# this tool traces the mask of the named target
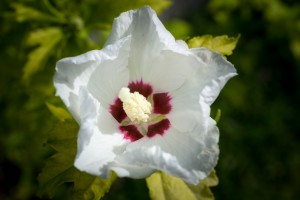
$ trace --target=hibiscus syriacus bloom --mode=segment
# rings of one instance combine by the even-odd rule
[[[210,118],[210,106],[216,98],[227,80],[236,74],[234,67],[219,54],[203,48],[189,49],[184,41],[176,41],[159,20],[155,12],[149,6],[142,9],[124,12],[114,21],[111,33],[103,49],[91,51],[75,57],[66,58],[57,62],[56,73],[54,82],[57,92],[80,126],[78,137],[78,148],[75,165],[78,169],[104,178],[108,177],[111,170],[121,177],[145,178],[155,171],[160,170],[180,178],[189,183],[196,184],[208,175],[217,163],[219,151],[218,146],[219,133],[214,120]]]

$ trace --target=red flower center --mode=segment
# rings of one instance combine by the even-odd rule
[[[129,82],[128,87],[131,93],[135,92],[135,91],[144,96],[145,98],[152,99],[153,113],[151,114],[155,120],[155,116],[160,116],[162,119],[159,121],[155,121],[151,122],[151,120],[148,122],[143,132],[145,132],[143,135],[138,125],[132,124],[124,125],[121,123],[128,118],[124,110],[122,101],[118,98],[115,99],[114,103],[110,105],[110,112],[112,115],[120,124],[119,128],[123,135],[124,135],[124,139],[127,139],[133,142],[145,136],[150,138],[158,134],[163,135],[170,127],[170,121],[166,118],[162,116],[170,113],[172,108],[171,103],[171,98],[167,92],[163,93],[154,93],[151,85],[143,82],[143,80]]]

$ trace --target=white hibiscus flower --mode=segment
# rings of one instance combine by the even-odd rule
[[[119,177],[145,178],[158,169],[171,175],[176,176],[189,183],[196,184],[207,176],[216,165],[219,153],[218,144],[219,132],[214,120],[210,118],[210,106],[216,98],[226,82],[237,73],[234,67],[219,54],[203,48],[189,49],[184,41],[177,41],[165,28],[155,13],[149,6],[141,9],[125,12],[115,19],[110,36],[103,49],[91,51],[75,57],[67,58],[58,61],[54,81],[58,96],[62,99],[80,126],[78,137],[78,150],[74,165],[79,169],[106,179],[112,169]]]

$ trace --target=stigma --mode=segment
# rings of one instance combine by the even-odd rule
[[[150,115],[152,111],[152,106],[150,102],[142,95],[138,92],[136,91],[132,93],[131,93],[129,88],[128,88],[123,87],[119,92],[118,96],[122,102],[123,104],[123,108],[125,112],[128,117],[133,123],[138,124],[142,122],[147,122],[149,119]]]

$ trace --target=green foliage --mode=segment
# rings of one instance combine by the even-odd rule
[[[246,0],[241,1],[235,0],[226,1],[218,0],[212,0],[208,5],[208,9],[216,23],[220,26],[228,26],[229,30],[233,31],[238,27],[232,22],[243,21],[243,19],[245,24],[239,24],[239,26],[246,26],[245,29],[249,29],[252,25],[247,28],[247,24],[253,20],[257,20],[257,26],[261,26],[261,23],[265,23],[265,27],[264,28],[267,33],[269,38],[277,39],[281,37],[285,37],[288,39],[289,47],[295,58],[300,62],[300,55],[296,47],[299,40],[300,29],[299,27],[300,19],[299,21],[300,10],[300,6],[298,1],[292,0],[256,0],[252,1]],[[240,19],[237,19],[237,14],[239,15]],[[260,21],[260,19],[265,20],[264,22]]]
[[[49,56],[55,52],[54,48],[55,49],[62,38],[63,35],[60,29],[55,27],[48,27],[50,28],[39,29],[31,32],[27,40],[27,45],[32,46],[34,46],[39,45],[35,49],[28,54],[28,60],[25,65],[23,71],[23,81],[28,82],[32,75],[33,75],[44,67],[46,61],[48,60]]]
[[[68,119],[72,119],[72,117],[69,112],[68,112],[64,109],[60,107],[58,107],[49,103],[46,103],[47,106],[50,111],[55,117],[61,121],[64,121]]]
[[[60,22],[61,20],[55,16],[50,15],[52,14],[45,13],[33,7],[30,7],[20,3],[14,3],[13,2],[12,7],[15,11],[14,16],[18,22],[31,21],[50,22]]]
[[[171,176],[162,172],[156,172],[146,179],[150,194],[151,200],[186,200],[184,199],[193,200],[213,200],[214,197],[209,187],[216,186],[218,183],[218,179],[216,175],[215,171],[212,171],[210,175],[199,183],[199,184],[195,186],[193,185],[187,184],[179,178]]]
[[[169,21],[164,24],[168,31],[170,31],[175,38],[175,39],[179,40],[183,40],[186,39],[187,36],[191,34],[192,28],[190,25],[190,24],[183,20],[177,19]]]
[[[195,37],[188,41],[188,46],[191,48],[205,47],[213,51],[219,52],[220,53],[226,56],[231,55],[236,46],[240,36],[236,37],[229,37],[226,35],[213,37],[212,35],[205,35],[201,36]]]
[[[210,189],[210,187],[217,186],[219,183],[218,176],[217,178],[216,172],[217,171],[213,170],[208,177],[203,180],[200,184],[196,186],[192,185],[189,185],[189,187],[194,194],[197,200],[210,200],[215,199],[213,194]]]
[[[64,183],[73,183],[74,185],[71,195],[73,199],[93,200],[100,199],[109,189],[116,177],[114,174],[111,174],[110,178],[106,180],[101,179],[97,177],[87,174],[78,170],[73,166],[74,160],[76,153],[76,149],[78,126],[74,121],[67,120],[67,121],[58,123],[49,133],[49,137],[47,143],[56,153],[49,158],[46,163],[42,171],[38,177],[39,182],[40,186],[38,194],[41,196],[45,194],[51,198],[53,198],[59,191],[59,190]],[[57,107],[55,111],[57,114]]]
[[[221,118],[221,109],[217,109],[217,112],[214,119],[216,122],[217,124],[220,120]]]
[[[70,182],[74,179],[76,172],[75,168],[73,166],[74,159],[76,154],[76,146],[77,139],[78,125],[74,122],[67,122],[63,123],[58,123],[49,133],[49,138],[47,144],[53,148],[57,153],[48,159],[43,170],[39,176],[38,179],[40,183],[40,194],[45,193],[51,197],[55,195],[56,191],[59,187],[61,185],[66,182]]]
[[[107,0],[102,1],[86,0],[82,5],[75,8],[70,5],[68,1],[56,2],[53,4],[47,0],[43,0],[36,4],[28,3],[12,3],[11,6],[15,11],[12,16],[20,23],[25,22],[35,26],[28,33],[28,37],[26,43],[29,46],[38,46],[28,54],[28,60],[24,66],[23,75],[23,80],[28,84],[32,75],[43,69],[51,56],[57,60],[62,57],[74,55],[91,49],[100,48],[104,41],[106,36],[114,18],[124,11],[141,7],[145,5],[150,5],[159,13],[170,5],[170,0],[132,0],[112,2]],[[89,34],[97,33],[94,39],[90,39]]]
[[[108,23],[108,25],[111,25],[112,20],[116,17],[122,12],[127,10],[140,8],[146,5],[148,5],[152,7],[158,13],[160,13],[169,6],[170,6],[171,2],[170,0],[118,0],[114,0],[113,2],[110,0],[104,0],[100,1],[94,0],[89,0],[87,1],[90,5],[90,11],[88,11],[88,13],[87,18],[88,16],[91,21],[98,19],[97,18],[104,20],[103,23]],[[106,10],[110,10],[110,12],[106,12]],[[94,6],[93,8],[91,7]]]
[[[230,81],[214,104],[212,110],[222,107],[222,119],[218,123],[221,134],[220,143],[221,154],[217,168],[220,181],[219,186],[212,189],[217,199],[227,200],[278,199],[298,199],[300,182],[299,135],[300,126],[295,120],[299,113],[300,42],[299,14],[300,5],[298,0],[210,0],[206,5],[190,8],[188,13],[180,18],[184,23],[171,24],[169,28],[178,40],[190,35],[237,35],[241,33],[242,37],[233,55],[228,58],[237,67],[239,75]],[[131,6],[141,6],[131,3],[140,1],[115,1],[79,0],[75,3],[68,0],[17,0],[13,2],[8,0],[1,0],[0,5],[1,28],[0,33],[0,140],[0,199],[35,199],[37,185],[36,176],[50,152],[44,145],[46,139],[45,133],[58,121],[49,111],[44,102],[49,102],[53,105],[63,105],[58,99],[53,97],[54,91],[52,82],[55,62],[60,58],[77,55],[90,49],[101,48],[108,34],[113,18]],[[62,38],[34,73],[29,76],[29,84],[20,83],[29,54],[40,47],[40,43],[28,46],[27,41],[31,33],[49,28],[58,28],[62,33]],[[119,179],[118,185],[114,184],[113,191],[108,195],[115,199],[144,199],[148,196],[140,186],[145,187],[144,182],[130,179]],[[71,199],[69,190],[77,190],[75,184],[62,183],[57,195],[57,199]],[[133,192],[140,198],[130,198]]]
[[[18,0],[14,1],[4,0],[0,2],[0,18],[1,24],[0,39],[0,96],[0,117],[1,121],[0,136],[0,146],[1,150],[0,157],[0,199],[31,199],[35,197],[37,185],[36,177],[46,157],[56,148],[60,148],[56,139],[49,139],[48,144],[54,148],[47,148],[43,145],[47,141],[48,133],[54,133],[59,126],[67,133],[75,133],[75,126],[61,123],[70,120],[69,114],[61,108],[63,103],[58,99],[54,97],[53,77],[55,69],[55,62],[64,57],[74,56],[93,49],[100,49],[105,41],[114,18],[124,11],[149,5],[160,12],[170,5],[170,0],[116,0],[112,1],[80,0],[72,3],[68,0]],[[44,170],[39,177],[40,183],[39,195],[54,196],[54,191],[58,199],[66,199],[70,187],[78,199],[99,199],[110,186],[115,175],[111,175],[111,180],[105,181],[80,172],[72,167],[76,149],[75,137],[64,140],[70,142],[66,146],[70,145],[70,152],[64,151],[59,151],[48,160]],[[60,184],[62,189],[56,188],[55,184]],[[58,125],[52,128],[57,121],[61,121]],[[67,168],[61,168],[65,163]],[[64,154],[71,154],[64,158]],[[50,170],[48,174],[46,167]],[[62,136],[66,137],[62,132]]]
[[[106,180],[107,179],[102,179],[82,172],[76,171],[80,174],[74,179],[74,189],[72,195],[72,199],[85,200],[98,200],[102,198],[110,189],[111,185],[115,180],[117,178],[115,174],[113,173],[110,174],[110,178]]]
[[[232,35],[242,34],[233,55],[227,58],[236,66],[239,75],[231,80],[222,91],[218,99],[213,105],[212,110],[222,108],[222,119],[217,123],[220,130],[220,158],[216,168],[220,181],[219,186],[213,189],[216,199],[229,200],[276,199],[298,199],[300,195],[299,189],[300,181],[300,173],[298,169],[300,165],[299,124],[295,119],[298,114],[300,98],[299,82],[300,72],[299,39],[300,33],[299,24],[300,2],[296,0],[210,0],[206,5],[189,14],[185,19],[191,23],[194,35],[210,34],[215,35],[225,34]]]

